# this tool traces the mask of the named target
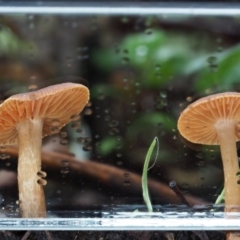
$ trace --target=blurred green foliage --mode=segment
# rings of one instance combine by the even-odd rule
[[[161,88],[171,81],[176,81],[181,78],[193,77],[193,87],[196,92],[201,92],[214,87],[216,91],[227,91],[232,89],[239,82],[240,70],[239,66],[240,60],[240,46],[238,45],[223,51],[221,48],[213,52],[209,52],[207,48],[200,49],[192,46],[192,42],[197,40],[194,35],[186,36],[184,34],[167,32],[158,30],[149,29],[144,32],[131,34],[127,35],[115,49],[100,49],[94,53],[93,58],[101,69],[108,71],[111,69],[126,65],[138,71],[138,80],[145,86],[149,88]],[[208,39],[210,45],[214,45],[216,41]]]
[[[147,114],[141,113],[143,114],[139,114],[137,118],[132,122],[130,135],[136,137],[139,132],[139,130],[143,131],[149,129],[149,126],[154,126],[156,129],[161,123],[161,128],[162,128],[169,132],[170,131],[176,127],[176,120],[171,117],[170,115],[160,112],[155,111],[157,112],[151,112]]]
[[[175,178],[177,182],[188,181],[188,176],[195,176],[194,184],[188,184],[192,189],[196,183],[199,187],[203,175],[210,186],[218,183],[220,181],[212,181],[213,170],[219,175],[215,165],[202,170],[201,166],[205,166],[205,160],[209,160],[208,164],[215,164],[219,157],[219,148],[199,147],[198,152],[194,152],[188,148],[184,148],[185,143],[181,143],[177,130],[177,119],[182,108],[179,104],[185,102],[187,106],[191,101],[186,98],[193,99],[197,96],[205,95],[216,92],[233,91],[239,82],[240,70],[238,66],[240,59],[240,45],[223,49],[224,43],[207,32],[189,32],[178,30],[165,30],[149,28],[142,32],[126,34],[121,40],[119,44],[105,48],[100,48],[93,52],[92,59],[100,70],[109,75],[110,83],[101,86],[106,97],[117,99],[130,107],[128,96],[131,96],[138,105],[138,109],[132,118],[126,132],[121,133],[127,144],[134,142],[139,147],[127,155],[131,161],[138,160],[144,162],[143,155],[148,149],[149,140],[157,136],[161,149],[158,159],[158,164],[171,167],[175,166],[178,172],[169,171],[168,175]],[[142,93],[138,94],[131,89],[126,93],[124,89],[124,74],[131,72],[128,83],[133,85],[139,83]],[[106,153],[116,152],[116,144],[111,140],[107,138],[102,141]],[[149,98],[154,103],[153,107],[142,107],[141,103]],[[99,98],[99,86],[94,86],[92,98]],[[184,175],[188,168],[195,169],[193,173]],[[167,96],[161,96],[161,92],[165,92]],[[118,75],[113,75],[114,69]],[[170,97],[172,86],[174,90]],[[122,81],[122,85],[118,82]]]
[[[27,51],[29,48],[29,44],[26,40],[22,40],[15,34],[11,31],[11,29],[5,26],[1,25],[0,34],[0,55],[4,55],[11,56],[11,55],[19,53],[19,51]]]
[[[184,36],[177,34],[167,34],[163,31],[148,29],[146,32],[127,35],[116,49],[101,49],[95,52],[93,58],[97,63],[98,66],[106,71],[121,66],[127,65],[132,67],[138,71],[139,81],[145,86],[152,88],[156,87],[160,88],[175,76],[183,76],[185,72],[185,66],[195,58],[195,51],[189,47],[189,43]]]
[[[99,155],[105,156],[111,153],[113,149],[117,148],[116,147],[119,143],[119,141],[114,137],[106,137],[108,138],[104,138],[101,142],[101,145],[99,146],[97,150]]]
[[[239,84],[240,76],[240,67],[239,69],[240,61],[240,44],[234,47],[224,51],[218,54],[218,57],[214,57],[212,56],[208,57],[208,62],[210,66],[210,69],[200,64],[198,69],[196,69],[198,75],[195,81],[195,85],[196,91],[203,91],[210,88],[215,87],[217,91],[225,91],[234,90],[235,84]]]

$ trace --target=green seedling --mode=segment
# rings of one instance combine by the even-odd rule
[[[148,170],[153,167],[157,159],[159,150],[159,141],[157,137],[155,137],[151,144],[149,148],[146,156],[145,159],[142,176],[142,184],[143,198],[149,212],[152,212],[153,210],[149,195],[148,188]],[[149,166],[150,159],[151,161],[152,154],[156,144],[157,144],[157,150],[155,160],[153,164],[149,169],[148,165]]]
[[[225,192],[225,188],[223,188],[222,192],[220,194],[217,199],[216,198],[215,204],[221,204],[224,200]]]
[[[218,197],[215,202],[215,204],[219,204],[223,203],[223,202],[225,198],[225,189],[224,187],[221,193]],[[240,177],[240,170],[239,170],[236,175],[238,176],[239,179]],[[240,179],[239,180],[240,182]]]

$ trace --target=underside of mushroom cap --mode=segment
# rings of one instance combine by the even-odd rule
[[[179,118],[178,123],[178,128],[182,136],[188,140],[194,143],[204,144],[211,145],[219,145],[219,141],[215,127],[214,128],[215,124],[221,121],[226,122],[232,123],[236,125],[236,141],[240,141],[240,135],[238,132],[237,125],[240,124],[240,93],[232,92],[227,92],[225,93],[221,93],[202,98],[195,102],[191,104],[184,110]]]
[[[28,120],[43,119],[43,136],[52,134],[56,128],[60,129],[72,120],[71,117],[80,113],[89,101],[89,92],[88,88],[80,84],[70,83],[64,83],[51,86],[36,91],[14,95],[9,98],[0,105],[0,144],[2,145],[17,144],[17,132],[16,127],[18,123]]]

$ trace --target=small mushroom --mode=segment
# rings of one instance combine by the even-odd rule
[[[61,128],[72,120],[72,118],[81,112],[89,100],[89,92],[88,88],[80,84],[70,83],[62,83],[31,92],[13,95],[0,105],[0,145],[7,145],[18,144],[19,149],[18,170],[18,177],[19,199],[21,216],[31,218],[46,217],[46,207],[43,186],[47,181],[41,178],[47,175],[41,171],[41,155],[42,137],[59,132]]]
[[[178,121],[178,129],[183,137],[192,142],[201,144],[212,145],[220,145],[224,174],[225,198],[225,212],[240,212],[240,185],[237,183],[239,179],[237,173],[239,170],[239,166],[236,145],[236,141],[240,141],[240,93],[230,92],[215,94],[198,100],[187,107],[182,113]]]

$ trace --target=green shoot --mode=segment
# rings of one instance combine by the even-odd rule
[[[225,193],[225,189],[224,187],[221,193],[218,197],[216,201],[215,200],[215,204],[219,204],[223,202]]]
[[[147,180],[148,174],[147,176],[148,171],[155,163],[156,162],[159,150],[159,141],[157,137],[155,137],[149,148],[145,159],[142,176],[142,184],[143,198],[147,207],[148,211],[151,212],[153,211],[152,205],[150,199],[148,189],[148,178]],[[149,164],[154,148],[156,144],[157,142],[157,150],[155,160],[153,165],[149,168],[148,169]]]
[[[225,189],[224,187],[221,193],[218,197],[215,202],[215,204],[219,204],[223,202],[225,195]],[[240,178],[240,171],[238,171],[236,175]]]

